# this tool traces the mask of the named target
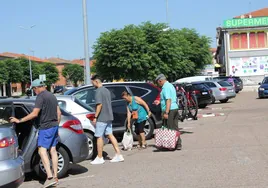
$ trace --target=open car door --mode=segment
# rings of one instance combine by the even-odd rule
[[[12,101],[1,101],[0,99],[0,126],[4,126],[8,127],[6,126],[12,127],[15,131],[15,124],[11,123],[10,123],[9,119],[11,118],[9,117],[14,117],[15,115],[14,105]]]

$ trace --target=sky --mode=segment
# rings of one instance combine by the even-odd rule
[[[82,0],[0,0],[0,19],[1,23],[0,30],[0,53],[5,52],[21,53],[34,55],[41,58],[58,57],[71,60],[84,57],[84,49],[82,5]],[[224,19],[230,19],[239,15],[263,8],[268,7],[268,0],[251,0],[226,0],[222,1],[210,0],[168,0],[169,7],[168,10],[170,27],[178,29],[186,27],[196,29],[200,34],[208,36],[212,38],[213,42],[211,46],[216,47],[215,39],[216,33],[216,27],[222,26]],[[133,24],[137,25],[143,22],[150,21],[153,23],[166,22],[166,0],[87,0],[88,29],[88,33],[90,49],[90,56],[93,52],[92,47],[102,32],[108,31],[114,28],[119,29],[129,24]],[[32,25],[36,25],[33,28],[29,29]]]

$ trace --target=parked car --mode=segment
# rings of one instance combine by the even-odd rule
[[[126,122],[127,115],[126,102],[122,99],[121,95],[123,91],[128,91],[132,95],[139,96],[145,101],[146,101],[152,112],[152,117],[148,119],[148,120],[145,126],[145,130],[146,140],[152,137],[154,129],[162,126],[162,122],[161,111],[160,105],[155,105],[154,102],[156,100],[160,100],[160,94],[161,90],[157,87],[150,83],[144,82],[118,82],[116,83],[103,83],[103,86],[107,88],[111,92],[113,113],[114,114],[113,129],[114,133],[118,134],[122,134],[126,129],[126,125],[127,121]],[[96,88],[91,85],[84,86],[72,89],[64,93],[66,95],[71,95],[75,97],[87,105],[95,109],[95,94]],[[136,136],[133,130],[134,138]]]
[[[0,105],[0,187],[10,187],[14,188],[18,187],[23,183],[24,179],[24,163],[23,159],[20,154],[19,156],[18,147],[18,139],[14,130],[14,124],[9,123],[9,117],[13,114],[12,110],[8,108],[9,104],[5,102],[5,104]]]
[[[88,142],[87,138],[83,131],[80,121],[76,118],[61,108],[62,115],[59,130],[59,143],[57,146],[57,150],[59,159],[58,164],[58,177],[61,178],[65,176],[69,168],[69,163],[71,162],[75,164],[84,161],[88,156],[89,151]],[[38,122],[34,120],[22,123],[16,125],[15,131],[18,136],[18,142],[20,151],[21,149],[21,154],[24,160],[24,169],[26,173],[33,171],[41,178],[46,178],[46,173],[43,165],[38,154],[37,142],[38,132]],[[15,112],[14,114],[16,118],[21,118],[29,114],[33,110],[35,101],[32,99],[5,99],[0,101],[0,107],[4,106],[10,110]]]
[[[258,96],[259,98],[263,98],[268,97],[268,77],[265,77],[261,83],[259,83],[260,87],[258,89]]]
[[[243,90],[243,82],[241,78],[236,76],[231,77],[233,78],[235,86],[235,92],[238,93]],[[227,76],[222,76],[218,77],[214,77],[213,79],[215,80],[219,80],[228,81],[229,77]]]
[[[203,83],[209,87],[212,91],[213,96],[212,103],[215,103],[215,101],[221,101],[219,102],[224,103],[228,102],[229,99],[236,97],[236,95],[234,87],[229,83],[225,81],[207,81]]]

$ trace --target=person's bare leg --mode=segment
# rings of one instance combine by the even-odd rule
[[[56,149],[56,147],[52,147],[50,150],[51,158],[52,158],[52,162],[53,172],[54,178],[57,178],[58,166],[58,157]]]
[[[52,174],[52,172],[50,168],[50,163],[49,158],[47,153],[47,149],[42,147],[39,147],[38,152],[39,154],[45,169],[47,173],[47,178],[49,178],[53,177]]]
[[[100,138],[97,138],[97,145],[98,157],[101,158],[103,157],[103,145],[104,145],[102,137],[98,137]]]
[[[145,146],[146,144],[145,133],[143,132],[144,133],[140,133],[141,145],[141,146]]]
[[[138,136],[137,134],[138,143],[141,148],[142,145],[142,139],[140,133]]]
[[[110,134],[106,137],[108,137],[112,144],[116,153],[116,154],[120,155],[120,150],[118,146],[118,143],[116,139],[113,134]]]

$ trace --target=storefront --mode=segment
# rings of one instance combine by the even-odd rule
[[[268,75],[268,8],[267,10],[267,16],[259,17],[253,17],[254,12],[250,15],[243,15],[239,18],[225,20],[222,28],[217,28],[217,40],[218,46],[217,50],[216,55],[217,64],[221,65],[222,72],[226,75],[232,75],[239,76],[246,81],[249,80],[249,83],[254,84],[258,83],[263,79],[264,75]]]

